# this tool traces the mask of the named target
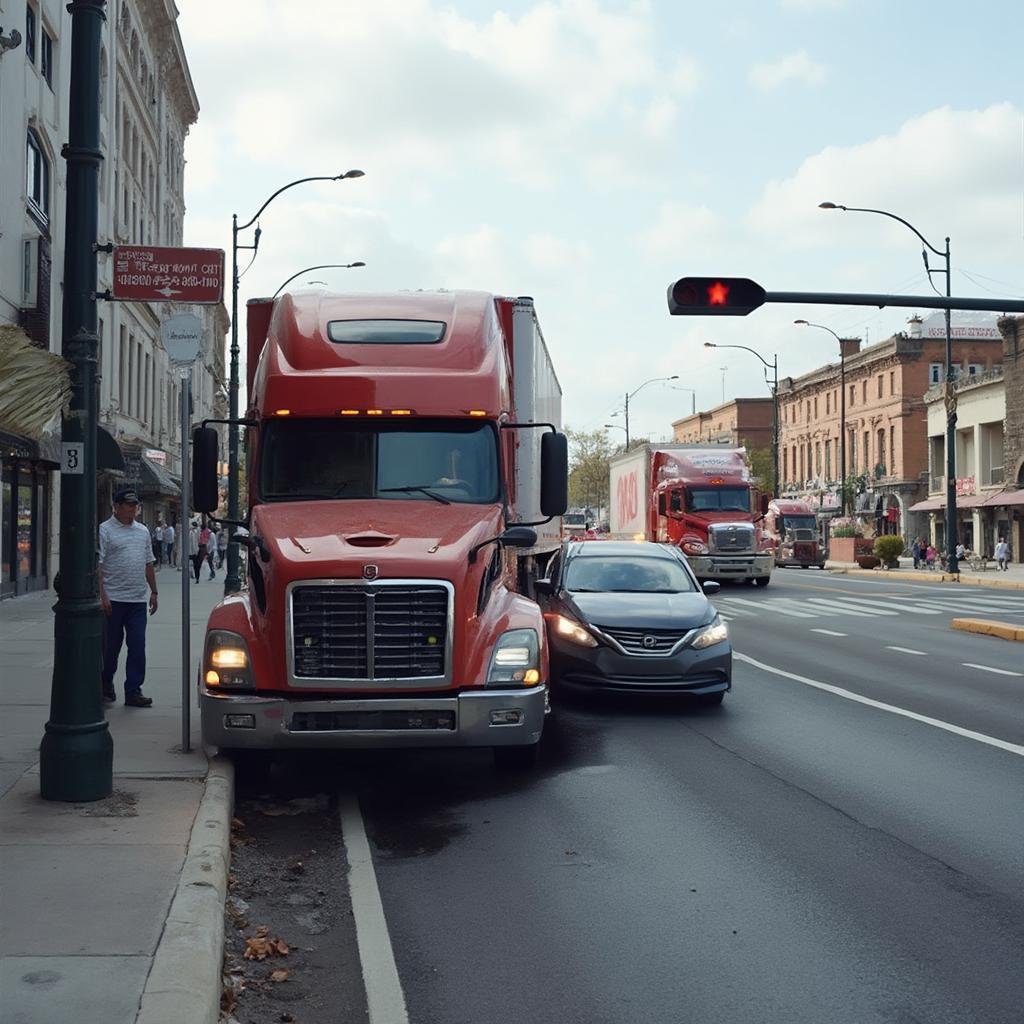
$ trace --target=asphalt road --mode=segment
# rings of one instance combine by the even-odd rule
[[[1024,659],[1020,645],[948,631],[947,600],[993,609],[982,614],[1020,622],[1024,593],[856,580],[812,572],[782,571],[768,590],[729,588],[717,602],[730,625],[738,653],[733,690],[720,710],[686,711],[676,703],[637,701],[559,703],[546,731],[541,767],[534,775],[495,775],[486,752],[372,752],[297,762],[290,779],[359,801],[409,1020],[421,1024],[505,1024],[509,1022],[793,1024],[1019,1024],[1024,1018],[1024,786]]]

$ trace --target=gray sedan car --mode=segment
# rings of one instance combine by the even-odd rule
[[[702,704],[719,704],[731,686],[732,651],[727,628],[705,594],[717,592],[719,584],[708,581],[702,590],[679,551],[663,544],[584,541],[565,543],[550,565],[549,577],[534,585],[545,612],[553,685],[616,691],[689,695]]]

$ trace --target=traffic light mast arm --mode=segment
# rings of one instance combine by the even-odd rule
[[[765,303],[821,304],[836,305],[858,305],[883,307],[912,307],[1018,313],[1024,313],[1024,300],[1005,298],[948,297],[939,295],[917,295],[857,293],[807,292],[771,291],[765,293]]]

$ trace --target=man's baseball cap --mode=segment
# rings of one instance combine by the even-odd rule
[[[136,491],[132,488],[122,488],[115,492],[113,500],[115,504],[138,504],[140,500]]]

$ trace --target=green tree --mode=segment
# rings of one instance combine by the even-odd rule
[[[578,431],[566,426],[565,431],[569,444],[570,467],[569,478],[569,505],[576,507],[589,507],[595,509],[607,507],[609,478],[608,461],[614,453],[604,430]]]
[[[764,493],[776,495],[773,457],[771,448],[756,448],[743,441],[754,482],[760,489]]]

